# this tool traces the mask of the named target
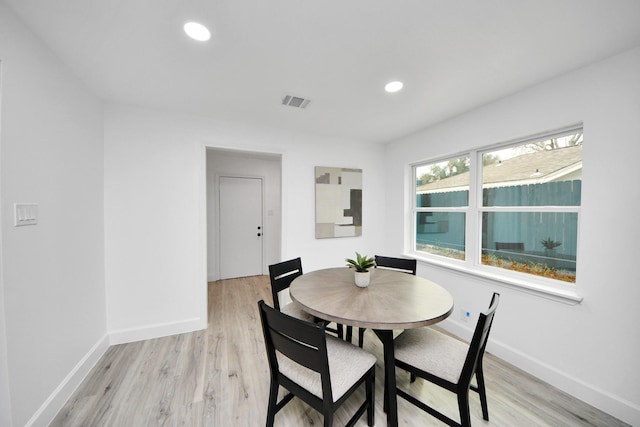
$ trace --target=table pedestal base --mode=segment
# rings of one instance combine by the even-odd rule
[[[397,427],[398,425],[396,388],[395,365],[393,330],[373,330],[382,343],[384,352],[384,366],[385,374],[384,379],[385,383],[384,390],[384,409],[387,414],[387,425],[390,427]]]

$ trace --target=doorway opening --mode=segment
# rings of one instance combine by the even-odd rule
[[[207,231],[207,278],[209,282],[227,278],[261,274],[267,274],[268,266],[279,261],[281,250],[281,177],[282,163],[280,154],[252,152],[213,148],[206,148],[206,183],[207,207],[206,211]]]

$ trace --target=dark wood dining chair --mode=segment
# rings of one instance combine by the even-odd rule
[[[280,301],[280,292],[288,289],[295,278],[303,274],[301,257],[270,265],[269,270],[273,302],[273,306],[277,309],[291,316],[304,320],[314,322],[314,316],[301,309],[298,305],[291,302],[281,306]]]
[[[275,415],[296,396],[324,415],[324,427],[332,427],[334,412],[364,383],[366,397],[346,426],[353,426],[367,411],[367,422],[369,426],[374,426],[375,406],[375,356],[347,342],[325,333],[325,325],[308,322],[289,316],[269,306],[262,300],[258,303],[270,371],[270,387],[266,426],[270,427],[274,425]],[[288,392],[278,403],[279,387],[285,388]]]
[[[375,260],[376,268],[382,268],[394,270],[404,272],[409,274],[416,275],[417,265],[417,260],[415,259],[399,258],[383,256],[375,255]]]
[[[376,268],[380,268],[393,270],[407,273],[409,274],[416,275],[417,265],[417,260],[415,259],[399,258],[375,255],[375,264]],[[359,328],[358,333],[358,343],[359,347],[363,347],[365,328]],[[350,334],[347,330],[348,340]]]
[[[412,373],[412,382],[416,375],[456,394],[460,418],[460,424],[398,387],[396,394],[450,426],[470,427],[469,390],[476,391],[479,395],[484,420],[489,420],[483,369],[483,358],[495,312],[499,303],[499,294],[494,292],[489,308],[480,314],[471,342],[467,344],[455,338],[429,327],[406,330],[394,340],[395,356],[395,366]],[[470,383],[475,374],[477,386]]]
[[[339,324],[334,328],[328,328],[328,322],[321,319],[316,318],[312,315],[301,309],[298,304],[291,302],[281,306],[279,298],[280,292],[288,289],[294,279],[303,274],[301,258],[300,257],[270,265],[269,270],[273,303],[274,307],[284,313],[302,320],[313,322],[322,322],[327,324],[327,330],[336,334],[339,338],[343,338],[343,325]]]

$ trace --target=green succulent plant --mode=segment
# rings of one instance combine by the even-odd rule
[[[358,272],[367,272],[371,268],[375,266],[375,262],[373,258],[367,256],[363,256],[356,252],[356,260],[352,259],[346,258],[347,266],[350,268],[354,268]]]
[[[562,244],[561,242],[555,241],[548,237],[549,238],[540,241],[540,242],[544,248],[549,249],[554,249]]]

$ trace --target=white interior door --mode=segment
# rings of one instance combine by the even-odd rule
[[[220,177],[219,184],[220,274],[221,279],[258,275],[262,275],[262,259],[263,255],[262,238],[263,233],[262,212],[262,179],[258,178],[230,177]]]

